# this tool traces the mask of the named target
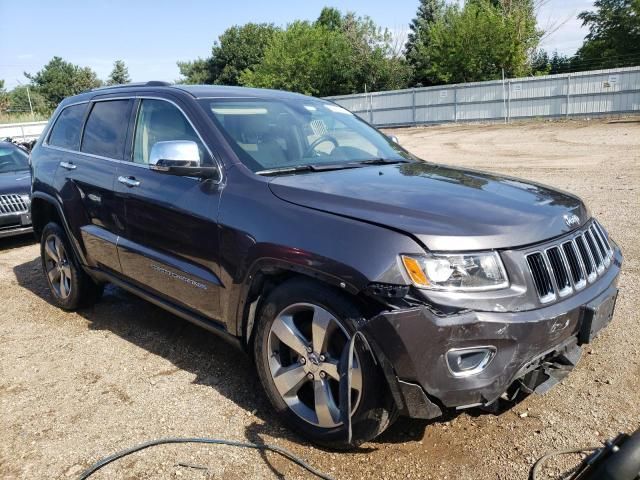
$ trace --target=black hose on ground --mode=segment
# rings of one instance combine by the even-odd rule
[[[222,439],[200,438],[164,438],[146,442],[118,452],[100,460],[88,468],[80,475],[79,480],[84,480],[105,466],[117,460],[134,453],[151,447],[166,444],[172,444],[195,443],[222,445],[266,451],[271,451],[280,455],[286,458],[317,477],[324,480],[333,480],[333,478],[317,470],[291,452],[281,447],[265,444],[259,444],[240,442]]]
[[[570,454],[584,453],[593,451],[597,450],[602,447],[587,447],[570,449],[564,450],[554,451],[547,454],[538,459],[534,464],[531,470],[530,476],[530,480],[539,480],[539,473],[540,469],[545,462],[549,459],[556,456]]]

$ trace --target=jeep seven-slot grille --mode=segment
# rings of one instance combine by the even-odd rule
[[[613,255],[613,250],[603,228],[594,220],[590,225],[556,244],[526,255],[527,263],[539,298],[542,303],[547,303],[568,295],[585,287],[587,282],[591,283],[610,266]]]
[[[0,215],[9,214],[20,214],[28,212],[28,204],[23,199],[20,195],[14,194],[4,194],[0,196]]]

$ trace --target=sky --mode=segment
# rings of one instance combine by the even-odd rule
[[[180,77],[176,61],[209,56],[214,40],[230,26],[250,22],[264,22],[284,25],[296,19],[314,20],[325,5],[371,17],[378,25],[389,29],[399,37],[406,36],[409,23],[416,13],[419,0],[395,0],[391,2],[376,0],[254,0],[247,1],[189,0],[174,1],[158,0],[118,0],[102,1],[70,0],[30,0],[27,11],[23,0],[0,0],[0,79],[5,79],[5,87],[9,89],[27,81],[22,72],[36,73],[55,55],[81,66],[90,66],[103,80],[108,76],[116,59],[124,59],[133,81],[161,80],[174,81]],[[542,48],[571,55],[579,48],[586,33],[575,16],[581,11],[592,8],[591,0],[547,0],[538,15],[539,25],[552,32],[543,39]]]

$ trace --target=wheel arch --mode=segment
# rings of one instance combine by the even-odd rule
[[[39,241],[44,228],[48,223],[53,221],[59,224],[65,232],[75,254],[82,264],[86,266],[86,260],[82,250],[76,239],[72,234],[63,212],[60,202],[54,197],[46,193],[37,191],[32,193],[31,206],[31,214],[34,233]]]
[[[287,281],[296,278],[313,282],[334,289],[338,294],[348,297],[368,316],[377,313],[382,309],[382,305],[373,304],[371,298],[365,296],[361,289],[354,284],[330,274],[304,266],[276,259],[266,258],[254,262],[246,277],[242,287],[238,305],[236,322],[237,328],[237,335],[241,337],[244,345],[248,346],[253,343],[254,323],[262,301],[277,287]]]

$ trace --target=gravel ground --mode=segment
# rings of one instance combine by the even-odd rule
[[[422,158],[524,177],[575,192],[583,198],[621,246],[625,257],[617,309],[612,325],[590,346],[573,374],[545,396],[531,396],[500,416],[471,412],[436,422],[401,420],[377,440],[352,453],[334,453],[315,448],[284,429],[270,409],[249,360],[217,338],[117,288],[108,288],[104,300],[94,307],[77,313],[66,313],[50,305],[38,258],[39,248],[27,238],[0,241],[0,478],[74,478],[95,459],[144,440],[168,436],[205,436],[252,442],[265,441],[290,449],[335,478],[525,479],[533,460],[552,449],[597,444],[621,431],[630,432],[640,426],[640,330],[638,311],[640,268],[640,119],[606,121],[457,126],[396,130],[402,144]],[[94,478],[182,478],[186,479],[311,478],[303,471],[275,455],[218,446],[165,446],[133,455],[101,471]],[[578,456],[552,462],[545,472],[553,479],[578,460]]]

